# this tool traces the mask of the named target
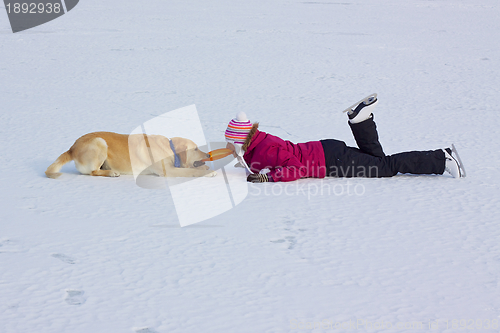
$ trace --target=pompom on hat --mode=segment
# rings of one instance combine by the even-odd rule
[[[236,116],[236,118],[232,119],[229,123],[225,132],[225,138],[227,142],[232,143],[235,147],[237,155],[241,155],[241,148],[245,141],[245,140],[253,125],[248,119],[244,112],[239,112]]]

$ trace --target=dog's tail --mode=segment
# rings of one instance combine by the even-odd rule
[[[60,155],[54,163],[49,166],[45,172],[46,176],[49,178],[54,178],[52,179],[58,178],[61,174],[59,171],[63,165],[73,160],[70,151],[66,151],[66,152]]]

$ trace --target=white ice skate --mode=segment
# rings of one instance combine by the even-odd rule
[[[459,155],[453,143],[451,148],[442,149],[445,155],[446,160],[445,165],[445,170],[455,178],[465,177],[466,173]]]
[[[376,93],[373,93],[364,98],[343,111],[348,113],[349,121],[354,124],[359,123],[369,118],[370,118],[373,109],[378,102]]]

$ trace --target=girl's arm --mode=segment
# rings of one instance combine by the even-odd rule
[[[286,182],[293,181],[301,178],[306,177],[307,173],[306,165],[303,165],[297,157],[287,150],[280,147],[273,147],[267,151],[267,160],[271,170],[268,174],[275,183],[279,181]]]

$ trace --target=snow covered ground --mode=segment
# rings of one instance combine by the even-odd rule
[[[327,332],[331,331],[402,332],[458,332],[464,327],[475,332],[500,331],[500,234],[499,221],[500,201],[498,88],[500,84],[500,5],[497,0],[263,1],[212,1],[184,0],[154,1],[82,0],[70,13],[43,25],[13,35],[5,11],[0,8],[0,333],[39,332]],[[43,171],[82,134],[101,130],[127,133],[154,116],[195,103],[208,141],[222,141],[227,122],[239,111],[245,111],[252,121],[259,121],[263,130],[295,142],[333,138],[355,145],[342,110],[372,91],[379,94],[376,119],[385,153],[440,148],[454,142],[463,158],[469,177],[458,180],[445,176],[399,176],[389,179],[309,179],[290,184],[286,193],[273,183],[250,187],[247,199],[233,209],[196,225],[180,228],[169,191],[143,189],[135,184],[132,176],[105,178],[79,175],[72,163],[63,167],[64,176],[56,180],[46,178]],[[320,184],[325,192],[314,192]]]

